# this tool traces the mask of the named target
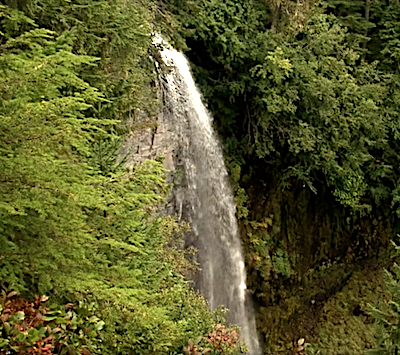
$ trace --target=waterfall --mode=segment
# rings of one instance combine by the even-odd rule
[[[242,246],[235,214],[236,208],[225,165],[222,150],[212,126],[212,117],[203,103],[201,94],[195,84],[188,61],[183,54],[170,47],[160,38],[156,36],[155,43],[162,44],[160,52],[162,60],[169,68],[169,72],[165,75],[163,85],[164,109],[170,128],[174,133],[180,148],[179,157],[185,179],[185,188],[179,199],[178,213],[182,214],[184,209],[186,218],[190,221],[195,238],[194,244],[198,250],[198,257],[200,268],[196,281],[196,285],[208,300],[211,310],[221,305],[229,309],[228,318],[229,322],[240,326],[242,339],[248,347],[250,355],[260,355],[261,352],[256,329],[254,313],[246,286],[246,273]]]

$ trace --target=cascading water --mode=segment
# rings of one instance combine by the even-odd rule
[[[195,244],[198,250],[198,257],[200,265],[200,271],[195,284],[206,297],[212,310],[222,305],[229,309],[228,321],[241,327],[242,340],[246,342],[251,355],[261,354],[251,302],[247,302],[246,277],[243,252],[235,214],[236,207],[230,186],[221,148],[212,127],[212,118],[203,103],[201,95],[194,82],[188,62],[184,55],[170,47],[158,37],[154,41],[162,45],[160,53],[165,64],[169,66],[170,72],[164,77],[163,90],[165,109],[164,115],[167,115],[168,124],[174,132],[180,148],[179,156],[185,177],[186,185],[179,202],[181,215],[183,206],[185,206],[185,215],[191,223],[193,231],[196,237]]]

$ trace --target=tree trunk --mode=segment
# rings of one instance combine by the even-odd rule
[[[372,0],[366,0],[365,11],[365,19],[368,23],[370,20],[370,12],[371,8]],[[364,32],[365,37],[369,36],[368,35],[368,27],[367,27]],[[367,45],[367,42],[364,42],[363,44],[363,48],[366,49]]]
[[[279,0],[273,0],[272,2],[271,0],[272,14],[271,29],[275,31],[277,31],[277,29],[279,18],[281,3],[281,1]]]

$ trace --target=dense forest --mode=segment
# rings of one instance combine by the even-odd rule
[[[203,296],[192,288],[191,276],[197,268],[192,249],[185,244],[185,234],[191,227],[164,213],[162,208],[172,188],[167,182],[162,156],[128,168],[120,152],[126,134],[156,126],[161,103],[157,94],[156,46],[151,37],[159,32],[187,56],[221,138],[237,206],[237,215],[245,248],[248,286],[254,300],[258,327],[265,354],[325,354],[329,355],[396,354],[400,351],[400,269],[397,262],[400,227],[400,4],[398,0],[28,0],[5,0],[0,8],[0,354],[215,354],[245,354],[247,348],[239,340],[240,329],[225,323],[225,310],[210,311]],[[305,338],[305,349],[296,348],[296,340]],[[144,126],[139,117],[149,118]]]

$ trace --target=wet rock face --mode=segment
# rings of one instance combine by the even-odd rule
[[[136,164],[140,163],[147,159],[155,159],[160,156],[164,156],[164,168],[170,171],[174,171],[175,169],[174,158],[175,152],[178,148],[177,139],[176,141],[174,132],[169,126],[164,114],[161,110],[156,119],[151,119],[147,117],[139,117],[128,123],[128,128],[131,133],[126,138],[120,155],[127,158],[126,166],[132,167]]]
[[[125,167],[132,168],[137,164],[149,159],[153,160],[161,156],[164,158],[163,163],[164,168],[168,171],[167,178],[167,182],[171,184],[172,188],[165,205],[162,209],[162,213],[170,215],[177,215],[179,221],[189,221],[188,211],[190,210],[190,206],[184,197],[187,184],[184,168],[182,141],[180,137],[190,133],[186,131],[184,134],[181,130],[187,128],[183,126],[177,127],[174,116],[173,108],[169,105],[165,79],[161,73],[160,78],[157,86],[159,102],[161,103],[157,117],[153,118],[143,115],[131,120],[127,125],[127,128],[130,133],[126,137],[120,153],[120,159],[126,159]],[[195,239],[191,237],[192,232],[187,234],[187,245],[193,245]]]

